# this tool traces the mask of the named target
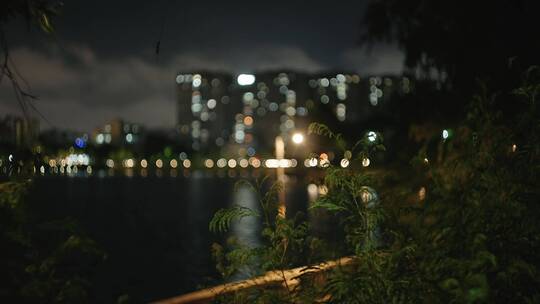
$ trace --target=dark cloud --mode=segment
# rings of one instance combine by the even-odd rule
[[[350,68],[363,75],[376,74],[396,74],[402,72],[405,57],[403,52],[393,45],[380,44],[369,48],[365,47],[358,47],[345,50],[342,57],[341,67],[345,69]]]

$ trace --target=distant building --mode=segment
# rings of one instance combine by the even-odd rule
[[[94,144],[98,146],[102,145],[123,146],[133,146],[139,144],[141,141],[143,132],[142,128],[139,124],[126,122],[120,119],[114,119],[102,127],[96,128],[92,133],[92,137]]]
[[[16,116],[8,115],[1,119],[0,120],[0,145],[10,146],[18,148],[31,146],[38,139],[40,128],[39,120],[35,118],[26,119]]]
[[[190,145],[196,151],[218,149],[248,151],[263,149],[267,151],[272,147],[275,136],[280,135],[286,139],[296,130],[306,130],[311,114],[333,116],[337,123],[361,123],[377,113],[387,110],[392,94],[408,94],[413,87],[407,77],[375,77],[361,78],[358,74],[324,73],[314,75],[292,72],[269,72],[254,74],[231,75],[222,73],[200,72],[198,73],[179,73],[176,78],[178,93],[177,110],[177,129],[180,142]]]

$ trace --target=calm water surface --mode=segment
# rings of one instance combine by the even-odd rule
[[[45,212],[52,217],[70,216],[76,219],[88,235],[93,238],[106,253],[108,257],[104,263],[95,269],[93,286],[100,303],[114,303],[119,296],[126,294],[136,303],[169,297],[193,290],[200,286],[215,283],[218,278],[210,254],[210,247],[213,242],[220,241],[219,237],[208,232],[208,223],[217,210],[235,203],[256,208],[255,196],[245,189],[234,193],[234,184],[239,179],[214,177],[201,174],[193,174],[189,177],[93,177],[48,176],[37,178],[30,194],[31,200],[42,205],[46,204]],[[306,186],[303,182],[291,182],[287,189],[287,200],[291,211],[304,209],[307,201]],[[256,243],[258,225],[256,221],[244,220],[231,231]]]

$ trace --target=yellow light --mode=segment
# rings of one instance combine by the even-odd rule
[[[373,196],[368,190],[362,190],[361,194],[361,198],[362,202],[367,203],[372,200]]]
[[[319,164],[320,164],[321,167],[326,168],[330,166],[330,163],[328,159],[326,157],[325,159],[321,159]]]
[[[349,166],[349,160],[344,158],[344,159],[341,160],[341,164],[340,162],[342,168],[345,168]]]
[[[148,165],[148,163],[146,159],[142,159],[140,163],[140,164],[142,168],[146,168]]]
[[[295,167],[296,167],[298,163],[296,159],[290,159],[290,166],[294,168]]]
[[[426,189],[425,187],[421,187],[419,191],[418,192],[418,196],[420,201],[424,200],[426,196]]]
[[[278,168],[279,166],[279,160],[277,159],[267,159],[264,164],[268,168]]]
[[[325,185],[320,185],[318,188],[319,195],[323,196],[327,194],[328,192],[328,187]]]
[[[212,168],[214,165],[214,161],[211,159],[206,159],[205,162],[205,167],[210,168]]]
[[[296,166],[296,160],[292,159],[267,159],[264,164],[267,168],[288,168]]]
[[[287,159],[280,159],[279,162],[279,167],[284,168],[288,168],[292,166],[292,164],[291,160]]]
[[[295,133],[292,137],[292,141],[296,144],[301,144],[304,140],[304,136],[300,133]]]
[[[159,160],[156,160],[155,164],[157,168],[162,168],[163,166],[163,161],[161,159],[157,159]]]
[[[186,168],[190,168],[191,164],[191,161],[189,159],[185,159],[182,164],[184,164],[182,165]]]
[[[231,168],[235,168],[237,164],[237,161],[234,159],[229,159],[228,164],[229,167]]]
[[[176,159],[172,159],[170,162],[170,166],[173,168],[177,168],[178,164],[178,161]]]
[[[239,162],[240,167],[245,168],[249,165],[249,163],[247,159],[241,159]]]
[[[134,160],[130,158],[130,159],[125,160],[125,164],[124,162],[126,168],[130,168],[134,167]]]
[[[362,164],[364,167],[368,167],[370,164],[370,160],[369,158],[365,158],[362,160]]]

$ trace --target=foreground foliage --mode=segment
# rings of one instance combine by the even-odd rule
[[[93,273],[93,268],[106,257],[94,241],[84,235],[75,220],[68,218],[57,219],[43,218],[39,213],[39,208],[28,203],[25,199],[27,193],[32,185],[30,180],[14,180],[0,183],[0,254],[0,302],[7,303],[90,303],[92,298],[90,279]]]
[[[309,131],[333,139],[352,165],[346,168],[328,165],[321,186],[328,191],[312,205],[310,216],[317,216],[317,210],[334,214],[344,232],[342,255],[354,255],[356,262],[352,266],[336,268],[320,277],[301,276],[299,285],[292,287],[250,290],[219,298],[218,301],[230,303],[311,303],[315,302],[344,303],[538,303],[540,299],[540,281],[538,274],[540,263],[540,207],[538,203],[540,187],[540,124],[537,101],[540,91],[540,71],[533,66],[523,75],[523,85],[513,91],[491,94],[484,84],[469,104],[467,119],[454,127],[425,140],[418,154],[405,169],[368,174],[361,166],[353,166],[383,149],[381,134],[367,134],[357,143],[348,148],[341,135],[332,133],[325,125],[312,124]],[[250,268],[248,275],[261,274],[268,270],[282,270],[303,264],[308,265],[327,259],[335,258],[336,250],[323,250],[325,241],[313,236],[306,221],[279,218],[276,209],[276,185],[263,195],[260,184],[254,187],[261,200],[261,212],[238,207],[217,213],[211,224],[212,231],[224,231],[233,222],[243,217],[254,216],[263,218],[262,244],[256,247],[243,245],[237,240],[224,247],[215,244],[214,251],[219,269],[226,278]],[[381,202],[371,187],[380,189]]]

